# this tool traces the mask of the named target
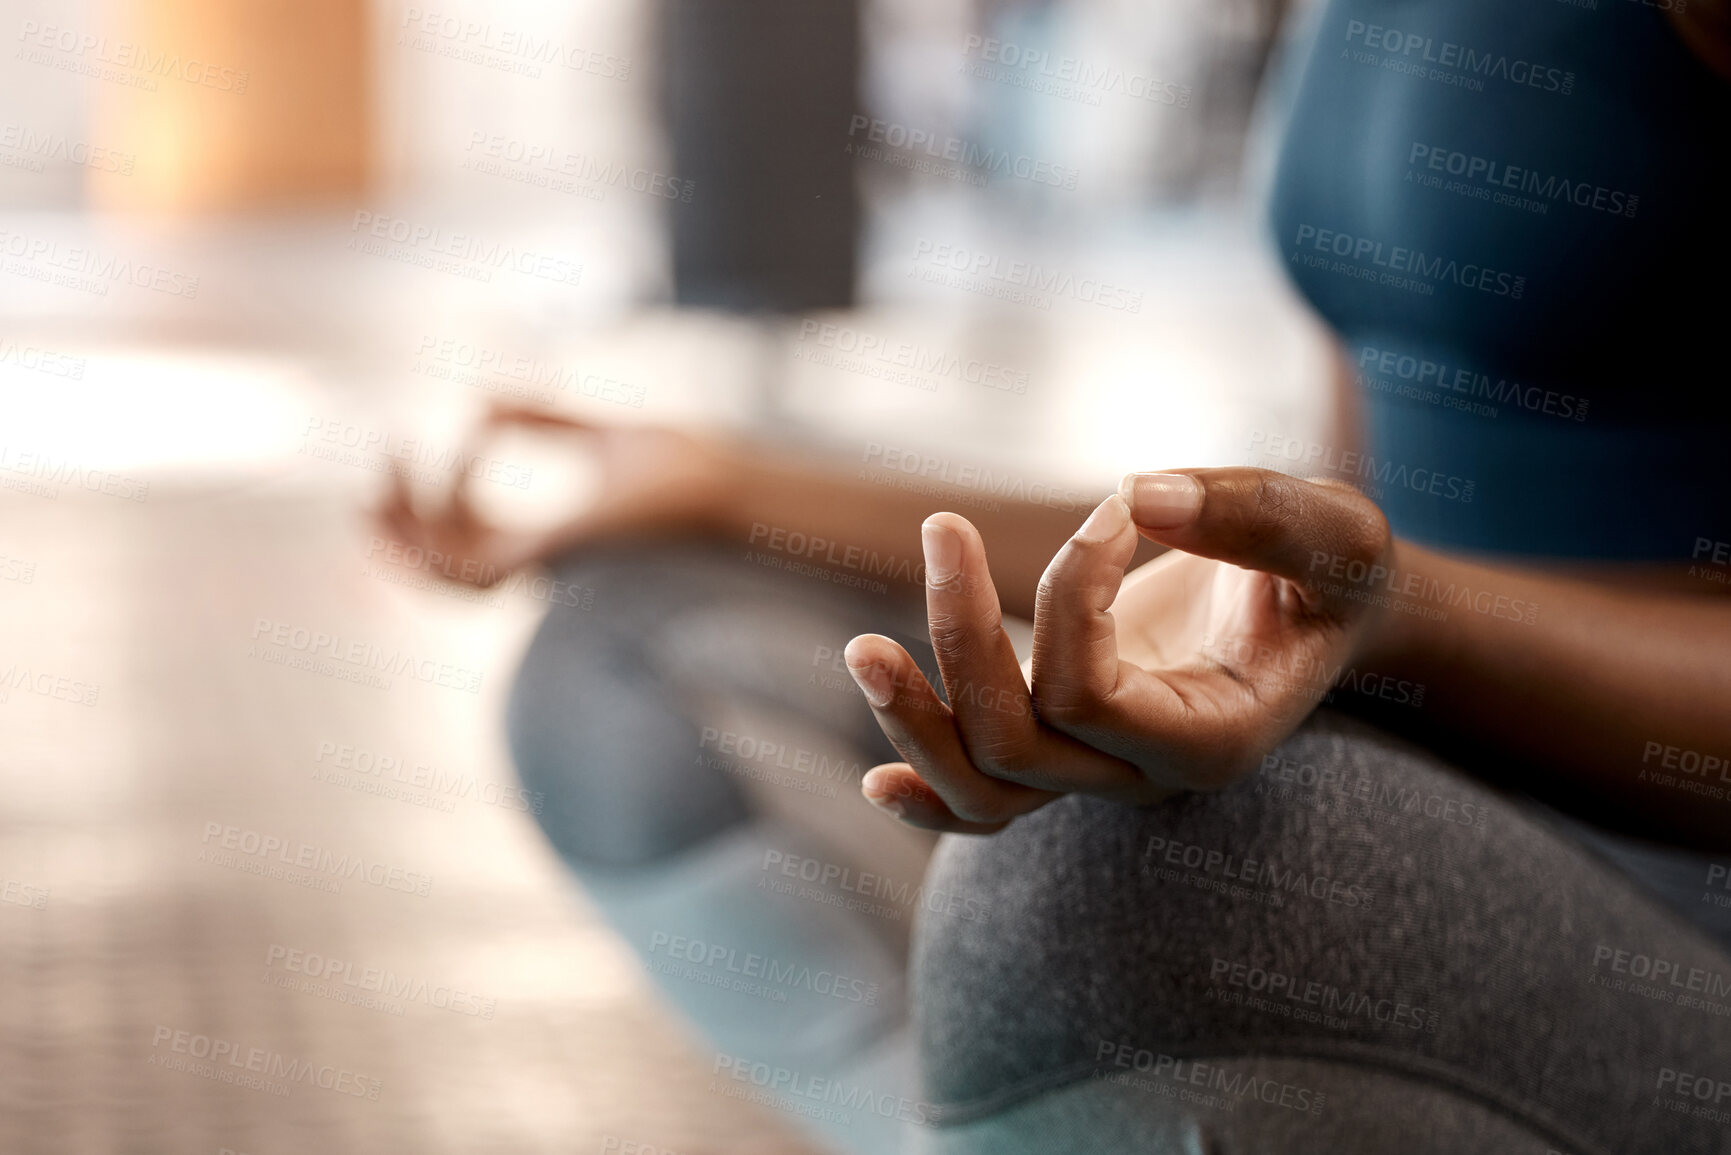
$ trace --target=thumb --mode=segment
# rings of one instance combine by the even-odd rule
[[[1302,480],[1274,471],[1243,467],[1128,474],[1119,487],[1139,531],[1146,537],[1180,551],[1279,576],[1300,586],[1328,609],[1345,610],[1318,594],[1319,588],[1342,589],[1332,579],[1343,573],[1367,575],[1378,565],[1386,566],[1391,538],[1386,519],[1374,503],[1344,482]]]

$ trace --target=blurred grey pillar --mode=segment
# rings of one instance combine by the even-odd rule
[[[666,113],[675,171],[695,184],[692,201],[672,205],[676,302],[746,312],[788,313],[853,304],[859,210],[851,157],[845,151],[850,117],[856,113],[860,47],[859,0],[665,0],[662,24]]]

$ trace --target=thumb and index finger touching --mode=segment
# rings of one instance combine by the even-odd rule
[[[1386,563],[1390,539],[1387,521],[1373,502],[1345,483],[1297,478],[1249,466],[1129,474],[1119,489],[1142,536],[1184,552],[1284,578],[1300,589],[1309,611],[1347,617],[1355,603],[1341,597],[1330,575],[1359,562],[1366,568]]]

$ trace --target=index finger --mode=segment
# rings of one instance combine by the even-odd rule
[[[985,775],[1044,790],[1112,795],[1141,784],[1141,776],[1133,765],[1040,723],[1008,634],[1003,630],[1001,607],[988,571],[984,545],[975,527],[954,513],[940,513],[928,518],[922,529],[927,561],[927,602],[932,645],[961,738],[974,765]]]
[[[1310,609],[1335,617],[1349,616],[1358,604],[1329,594],[1322,579],[1338,564],[1384,574],[1390,535],[1386,519],[1374,503],[1348,485],[1297,478],[1266,469],[1226,467],[1126,475],[1119,489],[1141,534],[1177,550],[1285,578]]]

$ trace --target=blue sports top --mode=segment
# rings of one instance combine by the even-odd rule
[[[1721,339],[1731,328],[1724,271],[1731,266],[1731,190],[1725,178],[1731,142],[1731,88],[1686,48],[1654,0],[1325,0],[1294,75],[1271,186],[1270,225],[1290,277],[1346,343],[1361,385],[1368,452],[1356,470],[1399,534],[1425,544],[1496,553],[1627,560],[1689,558],[1706,542],[1731,542],[1731,405]]]

